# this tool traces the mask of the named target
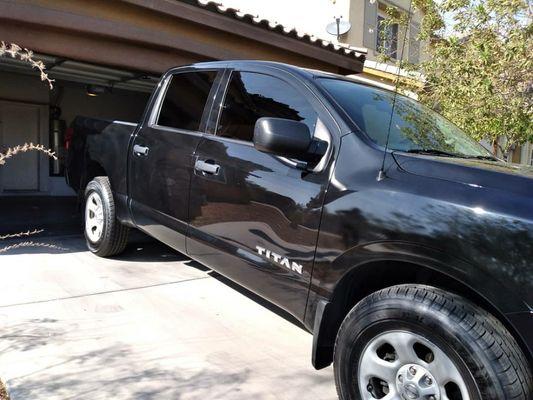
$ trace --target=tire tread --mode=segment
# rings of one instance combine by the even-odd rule
[[[372,309],[373,305],[385,300],[409,300],[426,306],[433,312],[442,313],[448,316],[483,349],[505,395],[505,399],[519,400],[531,400],[533,396],[533,380],[530,368],[524,354],[515,340],[509,332],[499,320],[488,312],[465,299],[455,294],[429,286],[417,284],[403,284],[380,290],[369,295],[352,308],[345,318],[339,329],[335,343],[334,352],[339,348],[338,341],[343,337],[351,319],[361,316],[361,310],[367,310]],[[489,371],[484,367],[474,373],[475,378],[489,375]],[[337,393],[341,394],[338,378],[336,380]]]
[[[99,194],[104,197],[102,200],[107,205],[109,214],[104,216],[107,220],[103,234],[103,240],[98,248],[93,249],[93,246],[89,246],[92,252],[102,257],[109,257],[123,252],[128,242],[129,228],[121,224],[116,218],[115,204],[109,180],[106,176],[100,176],[94,178],[87,186],[86,195],[93,185],[97,185],[99,188]]]

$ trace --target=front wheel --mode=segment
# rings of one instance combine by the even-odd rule
[[[462,297],[432,287],[421,285],[398,285],[372,294],[361,301],[352,309],[343,322],[337,336],[334,358],[335,381],[340,399],[348,400],[531,400],[533,391],[531,370],[522,351],[512,336],[496,318]]]
[[[128,238],[129,228],[123,225],[116,219],[114,199],[109,182],[108,177],[95,177],[87,186],[85,192],[85,213],[84,215],[85,227],[84,231],[87,245],[90,251],[99,256],[106,257],[121,253],[126,247]]]

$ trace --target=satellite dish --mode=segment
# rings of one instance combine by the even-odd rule
[[[330,23],[326,26],[326,30],[329,34],[337,36],[337,39],[339,39],[340,35],[347,33],[351,28],[351,23],[347,21],[343,21],[341,18],[343,17],[337,17],[334,21]]]

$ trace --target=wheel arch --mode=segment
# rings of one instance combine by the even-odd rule
[[[81,190],[85,190],[86,187],[88,183],[96,177],[99,176],[107,176],[107,173],[105,169],[102,165],[102,164],[97,161],[93,160],[89,160],[86,167],[86,171],[85,175],[83,179],[83,184],[81,188]]]
[[[78,206],[80,209],[84,201],[85,194],[85,190],[87,186],[95,177],[100,176],[107,176],[107,173],[105,169],[102,164],[97,161],[90,159],[85,161],[83,170],[79,180],[79,185],[77,193],[78,201]]]
[[[440,270],[412,262],[389,260],[381,260],[379,261],[371,261],[353,268],[343,276],[337,284],[329,301],[321,300],[317,303],[313,332],[313,351],[312,358],[314,368],[319,369],[329,366],[332,362],[335,339],[342,322],[350,310],[361,300],[368,295],[376,291],[400,284],[424,284],[457,294],[465,298],[494,315],[511,333],[527,356],[529,363],[533,366],[533,357],[520,334],[502,312],[482,294],[457,278],[445,273]]]

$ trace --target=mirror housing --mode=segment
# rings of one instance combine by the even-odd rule
[[[255,148],[262,152],[309,162],[317,161],[325,154],[327,147],[327,143],[319,140],[313,140],[308,127],[305,123],[287,119],[266,117],[262,117],[257,120],[255,125],[253,141]]]

